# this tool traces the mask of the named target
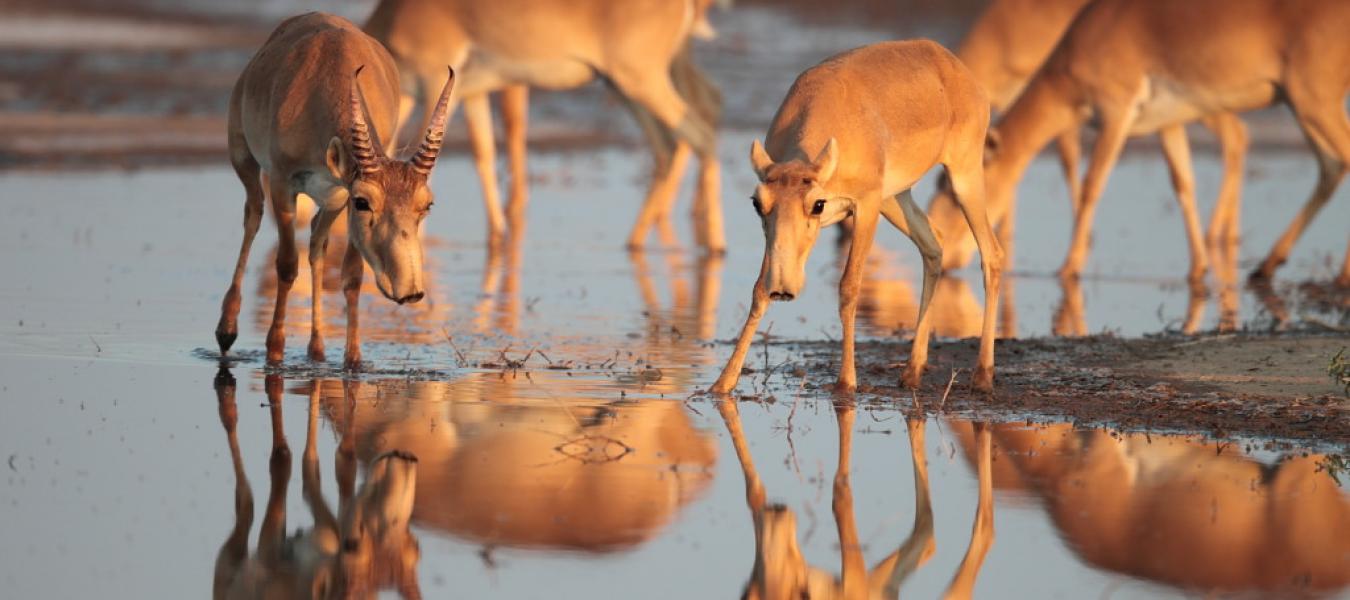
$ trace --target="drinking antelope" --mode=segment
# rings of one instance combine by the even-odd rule
[[[979,390],[992,390],[994,326],[1003,256],[985,215],[981,161],[989,111],[986,96],[964,66],[949,52],[930,40],[879,43],[836,55],[799,75],[772,122],[765,145],[756,140],[751,149],[751,162],[760,181],[751,200],[761,218],[766,242],[764,258],[753,290],[751,309],[732,355],[711,391],[725,394],[735,387],[753,334],[770,300],[792,300],[803,286],[805,261],[822,228],[852,216],[856,224],[840,284],[839,314],[843,325],[843,358],[836,388],[845,391],[855,389],[854,325],[863,269],[881,215],[916,243],[923,257],[924,282],[912,353],[901,380],[907,386],[918,386],[926,360],[930,324],[927,310],[940,269],[943,247],[909,194],[911,186],[938,163],[946,168],[962,209],[980,247],[986,296],[979,359],[972,383]]]
[[[345,19],[320,13],[309,13],[283,21],[245,68],[233,90],[229,108],[228,135],[230,159],[246,193],[243,240],[230,287],[225,296],[216,336],[223,355],[237,338],[240,289],[250,247],[262,219],[264,192],[270,200],[279,235],[276,303],[267,341],[267,362],[278,363],[284,358],[286,298],[296,277],[298,260],[294,237],[296,195],[307,194],[319,208],[311,223],[309,259],[314,291],[309,356],[313,361],[325,359],[321,333],[323,260],[330,227],[347,206],[349,247],[343,261],[343,288],[347,303],[346,367],[355,369],[360,363],[357,311],[364,261],[370,266],[381,294],[401,304],[420,300],[423,296],[420,227],[434,200],[426,182],[441,147],[454,72],[442,89],[421,145],[407,161],[388,158],[384,149],[394,134],[399,99],[398,72],[387,50]]]
[[[1005,113],[1055,47],[1056,43],[1088,0],[996,0],[980,16],[955,53],[989,93],[994,113]],[[1224,171],[1219,195],[1206,235],[1208,245],[1215,248],[1232,247],[1237,241],[1241,184],[1247,143],[1247,130],[1241,120],[1230,112],[1217,112],[1200,119],[1217,137],[1224,163]],[[1186,223],[1192,261],[1191,280],[1197,283],[1203,276],[1207,264],[1193,200],[1193,191],[1187,166],[1178,162],[1174,154],[1165,152]],[[1069,128],[1056,137],[1056,145],[1069,192],[1071,211],[1077,212],[1080,196],[1079,174],[1080,146],[1080,128]],[[993,223],[1007,257],[1012,255],[1015,202],[1007,210],[1008,217]],[[944,256],[944,270],[963,267],[965,261],[954,252]],[[951,202],[944,188],[934,202],[934,206]]]
[[[1282,99],[1291,106],[1319,161],[1320,177],[1313,194],[1253,275],[1267,278],[1285,260],[1295,241],[1329,198],[1350,167],[1350,123],[1344,107],[1350,79],[1350,3],[1309,0],[1196,0],[1182,3],[1159,0],[1098,0],[1080,13],[1040,71],[994,129],[999,144],[985,168],[992,221],[1000,222],[1012,207],[1015,184],[1034,155],[1049,140],[1094,118],[1101,126],[1082,187],[1070,250],[1059,273],[1076,278],[1085,262],[1096,204],[1127,137],[1158,131],[1173,168],[1173,179],[1186,205],[1192,186],[1189,150],[1182,123],[1224,112],[1235,113],[1262,108]],[[950,205],[933,207],[931,216],[949,244],[949,264],[965,262],[972,249]],[[1188,229],[1197,237],[1193,208],[1187,210]],[[1348,259],[1338,281],[1350,284],[1350,263]],[[1192,241],[1193,271],[1198,258]]]
[[[462,99],[487,213],[489,242],[494,244],[504,236],[507,224],[498,197],[489,93],[506,89],[503,106],[512,168],[513,187],[510,210],[513,223],[523,214],[525,86],[547,89],[571,89],[599,78],[605,81],[636,116],[656,153],[656,170],[640,215],[629,238],[629,246],[641,246],[650,227],[662,218],[675,192],[691,147],[703,164],[694,211],[699,245],[715,252],[725,249],[718,192],[721,174],[716,161],[714,124],[721,106],[717,90],[689,63],[688,37],[709,31],[704,15],[713,0],[548,0],[495,0],[490,2],[462,0],[382,0],[366,23],[366,30],[387,46],[399,64],[406,101],[402,119],[410,120],[415,106],[430,107],[444,77],[442,66],[448,62],[461,74],[456,96]]]

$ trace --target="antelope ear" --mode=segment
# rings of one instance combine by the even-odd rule
[[[836,139],[831,137],[819,154],[815,158],[814,162],[817,172],[817,179],[822,182],[829,181],[832,177],[836,169],[838,161],[838,152]]]
[[[332,176],[340,181],[344,180],[349,167],[347,155],[343,148],[340,138],[334,136],[330,141],[326,153],[326,162]]]
[[[752,144],[750,156],[753,168],[760,180],[764,182],[768,169],[775,163],[769,155],[760,141],[757,138]]]

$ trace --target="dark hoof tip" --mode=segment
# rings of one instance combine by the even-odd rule
[[[224,356],[229,350],[238,337],[237,332],[230,332],[216,331],[216,337],[221,355]]]

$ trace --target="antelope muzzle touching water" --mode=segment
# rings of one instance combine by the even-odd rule
[[[323,262],[329,229],[346,210],[350,243],[342,265],[343,288],[347,303],[346,367],[355,369],[360,363],[357,311],[364,262],[370,266],[381,294],[400,304],[420,301],[424,294],[421,225],[434,201],[427,181],[441,147],[454,80],[453,70],[441,92],[420,145],[408,160],[391,159],[384,149],[391,144],[397,123],[400,96],[398,71],[391,56],[379,43],[343,18],[310,12],[283,22],[248,64],[233,89],[229,114],[229,148],[231,161],[246,191],[244,236],[230,288],[226,293],[216,334],[222,355],[227,352],[237,337],[237,318],[241,300],[240,287],[252,241],[261,222],[264,197],[270,200],[279,234],[276,304],[267,340],[267,362],[278,363],[283,359],[286,300],[298,270],[294,231],[296,196],[307,194],[319,208],[311,223],[309,258],[314,291],[309,357],[322,362],[325,349],[321,335]]]
[[[878,43],[837,55],[799,75],[771,124],[765,144],[754,142],[750,157],[759,182],[751,199],[765,232],[765,256],[753,292],[750,312],[731,358],[710,391],[727,394],[735,387],[755,329],[771,300],[791,300],[798,295],[805,280],[804,265],[821,229],[852,216],[855,223],[846,265],[838,286],[843,349],[837,389],[846,392],[855,389],[854,326],[864,267],[881,216],[914,241],[924,258],[924,285],[912,353],[901,379],[906,386],[918,386],[926,361],[930,322],[927,310],[940,271],[942,245],[909,192],[923,174],[940,164],[946,169],[965,217],[981,251],[986,296],[978,364],[971,383],[979,390],[992,390],[994,325],[1003,258],[984,212],[982,159],[990,103],[967,69],[948,51],[928,40]]]

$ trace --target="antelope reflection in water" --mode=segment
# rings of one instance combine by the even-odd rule
[[[900,259],[891,253],[875,252],[864,275],[858,314],[875,335],[886,335],[913,328],[917,318],[918,307],[911,280],[900,266]],[[1186,311],[1179,328],[1185,334],[1197,333],[1203,325],[1209,300],[1214,296],[1218,309],[1216,329],[1222,333],[1237,329],[1240,294],[1236,250],[1216,248],[1213,269],[1218,285],[1217,294],[1204,285],[1189,285]],[[977,336],[980,330],[981,306],[970,285],[960,277],[945,275],[938,280],[932,304],[934,331],[939,337],[968,338]],[[1056,278],[1061,290],[1061,300],[1051,315],[1051,333],[1057,336],[1084,336],[1089,334],[1081,281]],[[1017,317],[1013,300],[1015,277],[1004,277],[999,323],[999,337],[1009,338],[1017,336]],[[1248,287],[1279,326],[1289,319],[1288,309],[1267,282],[1251,282]]]
[[[906,330],[913,330],[917,322],[918,306],[911,279],[901,266],[902,261],[895,253],[875,248],[864,271],[858,310],[858,315],[875,335],[887,335]],[[959,338],[979,337],[981,331],[983,308],[967,281],[959,277],[945,274],[938,279],[930,307],[934,334],[940,337]],[[998,326],[998,338],[1017,337],[1013,277],[1003,277]]]
[[[866,567],[856,525],[850,477],[851,441],[856,408],[851,404],[835,404],[839,432],[839,452],[833,484],[832,507],[838,535],[842,566],[840,576],[806,563],[798,544],[795,514],[785,506],[767,504],[765,487],[758,475],[740,422],[738,406],[733,402],[721,402],[718,407],[731,438],[744,475],[747,503],[754,525],[756,554],[753,571],[742,595],[743,599],[772,600],[806,598],[834,598],[853,599],[896,598],[903,581],[930,558],[935,551],[934,522],[929,490],[925,443],[925,421],[922,415],[906,419],[913,468],[916,505],[913,526],[907,539],[870,569]],[[969,598],[983,561],[994,540],[990,429],[985,424],[976,424],[978,501],[968,549],[944,595],[950,598]]]
[[[238,414],[235,399],[235,378],[224,368],[216,377],[215,386],[221,421],[227,436],[235,478],[235,525],[217,555],[212,589],[214,598],[374,598],[379,590],[393,587],[405,598],[421,598],[416,572],[420,556],[418,541],[409,528],[417,479],[417,458],[400,451],[385,452],[368,460],[367,476],[359,491],[354,493],[357,466],[350,429],[344,430],[335,458],[340,510],[335,516],[323,496],[316,444],[320,405],[318,394],[310,394],[308,422],[302,465],[302,492],[315,521],[312,528],[286,535],[286,500],[292,465],[291,455],[284,431],[282,413],[283,381],[279,375],[267,375],[265,386],[271,410],[272,448],[269,464],[270,489],[255,553],[249,554],[248,542],[254,514],[252,490],[246,476],[236,432]]]
[[[420,524],[483,545],[485,558],[495,546],[611,553],[631,548],[656,536],[684,506],[705,492],[712,480],[716,451],[713,439],[693,426],[681,402],[660,400],[606,401],[554,396],[554,392],[583,385],[560,371],[534,371],[529,378],[502,373],[475,373],[454,382],[414,382],[395,380],[362,385],[352,399],[352,412],[328,411],[337,429],[353,429],[354,453],[364,461],[398,447],[419,456],[417,491],[411,517]],[[326,405],[342,401],[342,382],[324,380],[318,392]]]
[[[1239,281],[1237,275],[1237,248],[1226,245],[1214,247],[1213,260],[1213,272],[1218,284],[1216,301],[1218,307],[1217,332],[1228,332],[1237,329],[1239,306]],[[1051,330],[1054,335],[1074,337],[1089,335],[1080,280],[1059,278],[1062,293],[1061,301],[1053,313]],[[1207,305],[1212,293],[1204,283],[1193,282],[1188,284],[1188,301],[1185,315],[1180,326],[1181,332],[1187,335],[1197,333],[1203,324]],[[1250,285],[1256,296],[1281,324],[1288,316],[1282,307],[1282,302],[1273,292],[1264,293],[1262,287],[1269,289],[1268,281]]]
[[[1037,499],[1068,546],[1086,562],[1098,568],[1191,591],[1211,594],[1252,593],[1263,595],[1337,595],[1350,586],[1350,497],[1329,473],[1326,455],[1292,455],[1274,463],[1261,462],[1231,445],[1216,445],[1179,437],[1076,430],[1069,424],[1029,427],[1018,423],[993,426],[996,452],[993,485],[1000,490],[1024,492]],[[970,457],[978,443],[971,431],[953,427]]]

